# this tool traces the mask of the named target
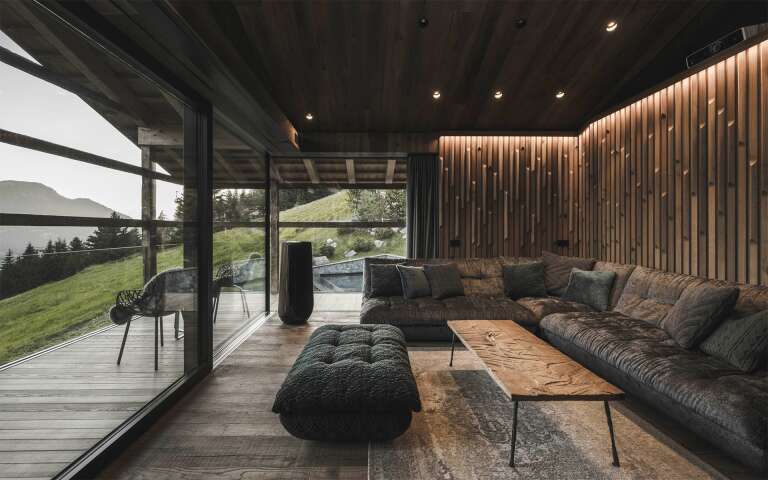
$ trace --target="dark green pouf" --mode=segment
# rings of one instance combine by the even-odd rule
[[[389,325],[325,325],[315,331],[294,364],[276,397],[272,411],[280,414],[280,421],[289,433],[301,439],[324,441],[381,441],[390,440],[402,434],[409,427],[413,411],[420,411],[421,407],[418,391],[411,369],[403,333],[396,327]]]

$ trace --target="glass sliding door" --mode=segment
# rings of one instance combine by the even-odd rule
[[[214,127],[213,152],[213,193],[212,197],[213,219],[213,308],[214,312],[213,337],[214,348],[219,349],[258,319],[264,315],[266,308],[266,285],[267,257],[265,237],[266,201],[266,160],[261,148],[242,139],[220,122],[215,122]]]
[[[0,2],[0,244],[0,472],[7,476],[54,477],[182,379],[211,362],[202,345],[208,308],[197,293],[208,292],[209,270],[201,259],[209,225],[201,223],[202,197],[201,158],[206,158],[188,122],[201,119],[187,104],[83,38],[31,2]]]

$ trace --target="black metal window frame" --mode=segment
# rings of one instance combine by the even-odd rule
[[[34,6],[51,15],[107,54],[131,68],[143,78],[172,94],[184,104],[184,163],[195,167],[194,175],[197,200],[196,217],[191,221],[140,220],[85,217],[0,213],[0,224],[32,226],[88,226],[163,227],[187,226],[196,229],[197,235],[196,265],[198,270],[197,336],[190,349],[185,349],[185,371],[183,375],[60,472],[55,478],[92,478],[196,384],[209,374],[213,367],[213,328],[211,317],[212,261],[213,228],[212,215],[213,115],[212,105],[180,79],[173,76],[149,55],[130,41],[87,23],[54,2],[35,2]],[[21,134],[0,129],[0,142],[147,178],[175,183],[180,183],[169,175]],[[115,103],[100,94],[50,73],[45,69],[0,46],[0,62],[78,95],[102,102]],[[269,256],[269,246],[267,242],[265,255]],[[268,218],[264,228],[269,229]]]

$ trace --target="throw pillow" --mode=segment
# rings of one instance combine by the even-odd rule
[[[503,265],[503,275],[504,291],[506,296],[514,300],[526,297],[545,297],[547,293],[545,285],[545,268],[543,262],[534,262],[532,263],[509,264]]]
[[[700,350],[707,354],[724,360],[746,373],[750,373],[765,368],[768,357],[768,309],[746,317],[727,319],[708,337],[700,344]]]
[[[401,279],[396,264],[373,264],[369,266],[370,272],[370,297],[376,297],[403,296]]]
[[[587,271],[592,271],[595,261],[594,259],[590,259],[575,257],[567,257],[544,251],[542,257],[545,268],[545,284],[548,293],[557,296],[561,296],[568,284],[571,270],[574,268]]]
[[[403,296],[408,299],[430,296],[431,292],[428,280],[424,272],[423,267],[409,267],[401,265],[397,265],[396,267],[399,273],[402,286]]]
[[[608,311],[610,304],[612,288],[616,278],[616,273],[608,271],[584,271],[573,267],[570,277],[569,282],[562,296],[563,300],[571,301],[588,305],[599,311]]]
[[[696,346],[709,335],[723,318],[733,307],[739,295],[739,290],[734,287],[717,286],[708,283],[687,287],[662,321],[662,328],[683,348],[690,349]]]
[[[464,290],[459,269],[455,263],[450,264],[436,265],[424,265],[424,272],[428,280],[433,299],[442,299],[464,295]]]

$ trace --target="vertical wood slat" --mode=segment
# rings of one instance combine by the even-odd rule
[[[441,136],[440,152],[444,159],[444,182],[454,173],[456,180],[442,186],[443,256],[459,257],[473,255],[538,256],[543,249],[653,267],[682,273],[749,283],[768,283],[768,70],[768,42],[763,42],[660,90],[590,124],[576,137],[489,136],[481,137]],[[557,250],[553,243],[560,238],[569,240],[569,248]],[[458,249],[447,246],[454,237],[462,242]]]

